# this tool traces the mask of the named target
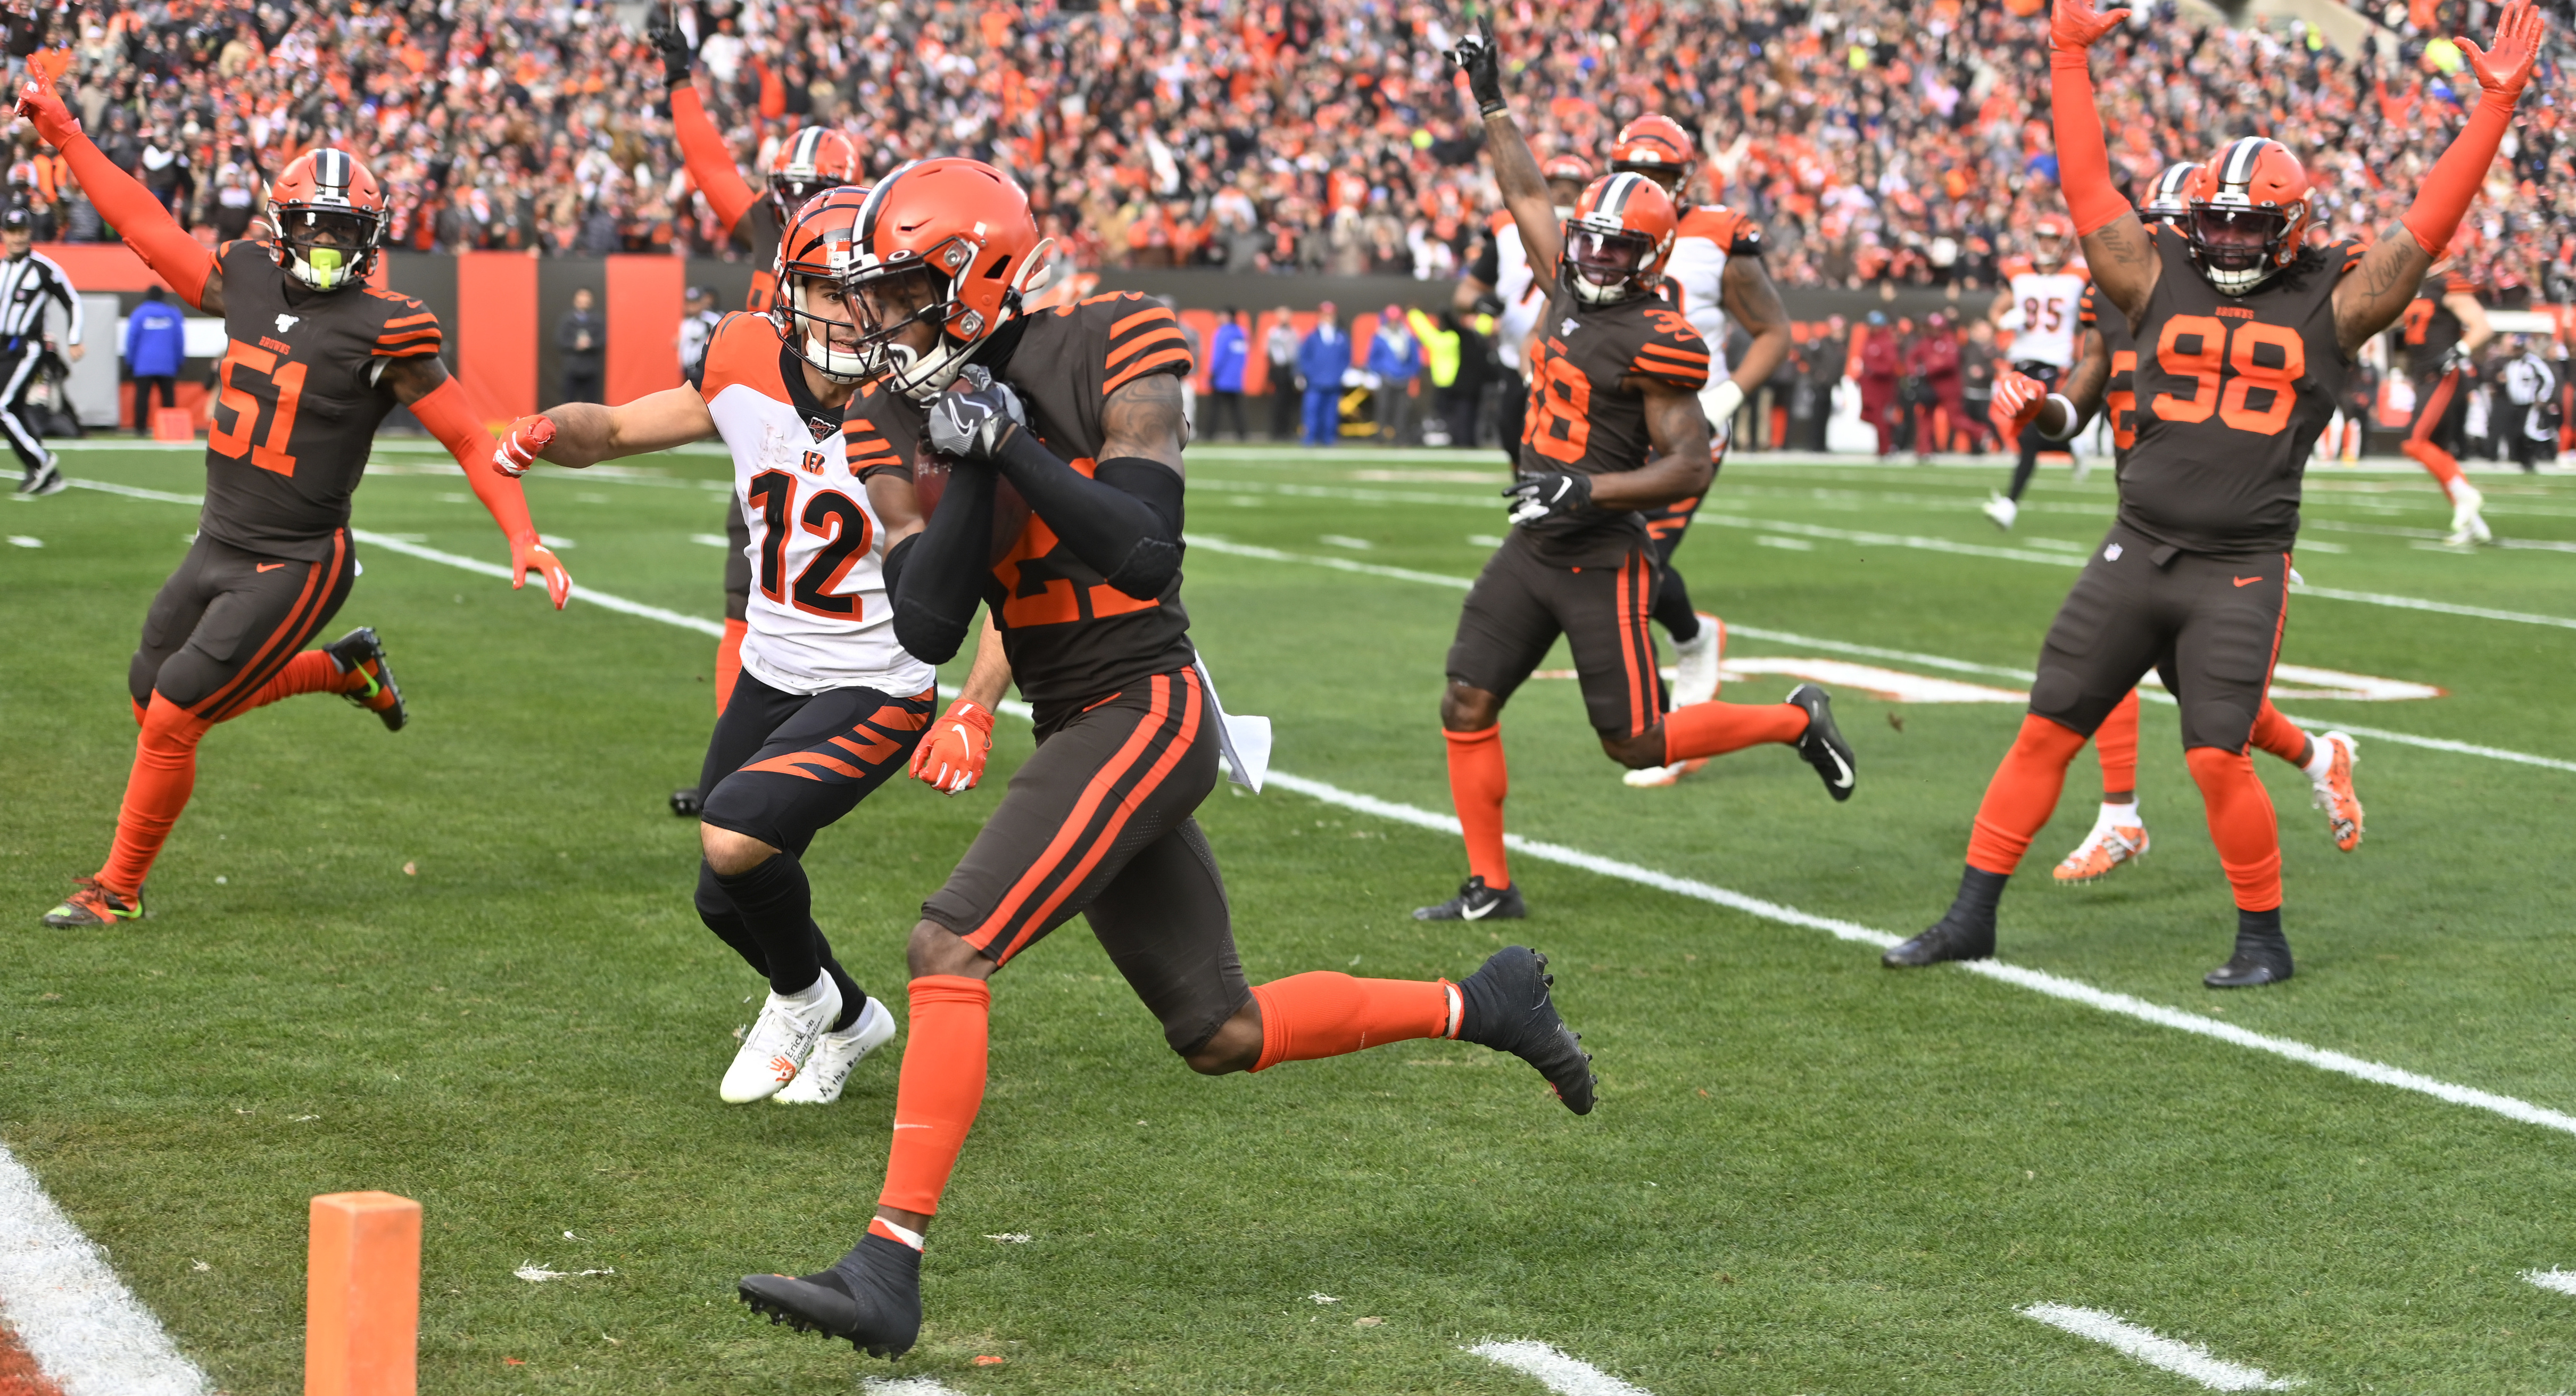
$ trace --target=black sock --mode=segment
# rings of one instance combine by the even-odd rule
[[[751,967],[765,978],[768,974],[768,958],[760,942],[754,937],[739,911],[708,864],[702,860],[695,898],[695,906],[704,924],[739,953]]]
[[[1990,872],[1966,864],[1953,906],[1943,919],[1960,927],[1992,933],[2002,893],[2010,875]]]
[[[842,995],[842,1008],[839,1016],[830,1026],[829,1030],[836,1033],[846,1031],[860,1017],[868,998],[857,983],[847,973],[832,954],[827,944],[822,944],[820,956],[822,971],[834,980]]]
[[[2007,497],[2017,503],[2035,472],[2037,457],[2035,450],[2024,450],[2016,462]]]
[[[2240,909],[2235,954],[2269,960],[2287,961],[2290,953],[2283,928],[2280,908],[2257,912]]]
[[[1689,643],[1698,636],[1702,623],[1698,617],[1681,574],[1667,566],[1662,577],[1651,613],[1653,620],[1662,625],[1675,644]]]
[[[812,919],[810,886],[797,856],[782,852],[740,875],[715,874],[715,881],[739,912],[744,928],[765,954],[772,991],[782,995],[802,994],[822,975],[827,946]]]

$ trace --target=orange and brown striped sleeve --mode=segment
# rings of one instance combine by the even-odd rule
[[[1685,344],[1679,336],[1659,335],[1642,343],[1627,371],[1695,394],[1707,385],[1711,368],[1711,359],[1704,342],[1693,334]]]
[[[443,333],[435,315],[414,300],[394,309],[380,327],[371,347],[371,356],[399,358],[438,354],[442,348]]]
[[[1195,368],[1176,315],[1168,308],[1137,296],[1132,309],[1124,306],[1109,327],[1103,394],[1112,393],[1141,377],[1157,373],[1169,373],[1186,378]]]

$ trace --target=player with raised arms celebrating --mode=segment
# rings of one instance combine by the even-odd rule
[[[264,235],[206,249],[87,137],[50,81],[40,76],[23,87],[16,108],[67,161],[83,189],[131,248],[193,308],[222,317],[228,339],[208,431],[206,496],[195,542],[150,606],[129,672],[129,692],[141,733],[107,863],[43,919],[51,927],[91,926],[142,916],[144,880],[194,789],[197,747],[212,726],[293,694],[342,693],[398,731],[408,714],[375,631],[362,627],[319,649],[303,649],[346,601],[359,569],[347,521],[378,425],[402,404],[465,465],[471,486],[509,541],[514,588],[538,571],[558,610],[570,595],[571,578],[539,540],[520,487],[481,468],[492,442],[440,361],[442,330],[420,301],[369,285],[388,215],[383,193],[363,164],[345,150],[322,147],[291,160],[270,187]]]
[[[770,994],[719,1085],[726,1103],[825,1104],[837,1099],[853,1065],[896,1033],[892,1016],[844,971],[815,920],[803,856],[813,839],[906,764],[930,723],[936,672],[899,643],[883,574],[888,549],[922,527],[908,473],[887,458],[876,430],[851,408],[863,391],[858,327],[843,284],[865,190],[836,189],[806,203],[788,225],[775,268],[782,293],[769,314],[730,313],[711,335],[701,383],[664,390],[615,407],[571,403],[513,423],[493,462],[513,476],[540,459],[575,468],[718,436],[727,444],[758,563],[737,682],[711,737],[702,771],[701,858],[695,901],[702,921],[769,981]],[[969,677],[968,696],[989,707],[1009,681],[990,652]]]
[[[1666,712],[1648,623],[1662,571],[1641,513],[1701,494],[1712,474],[1709,423],[1699,395],[1709,381],[1710,347],[1690,321],[1656,294],[1678,219],[1661,186],[1633,171],[1609,174],[1585,189],[1571,218],[1558,220],[1536,161],[1507,105],[1489,20],[1452,53],[1482,111],[1496,176],[1533,265],[1547,270],[1548,309],[1529,340],[1529,412],[1510,500],[1511,531],[1469,592],[1446,664],[1448,682],[1440,709],[1453,797],[1467,848],[1470,875],[1455,898],[1414,911],[1425,921],[1524,917],[1526,903],[1510,878],[1502,830],[1508,777],[1499,724],[1502,708],[1562,634],[1570,644],[1590,721],[1607,756],[1634,771],[1668,766],[1765,743],[1792,745],[1818,771],[1835,800],[1848,799],[1856,782],[1852,752],[1836,731],[1824,689],[1801,683],[1782,704],[1700,703]]]
[[[1517,459],[1526,418],[1527,386],[1523,346],[1546,308],[1547,295],[1528,258],[1511,213],[1503,209],[1492,214],[1477,256],[1461,279],[1454,295],[1454,308],[1462,314],[1479,313],[1494,316],[1493,345],[1504,370],[1497,419],[1500,444],[1507,457]],[[1575,202],[1594,177],[1592,165],[1579,155],[1559,152],[1541,165],[1551,204],[1561,219],[1572,215]]]
[[[757,191],[744,179],[722,135],[708,115],[691,75],[694,54],[669,5],[656,3],[646,27],[662,59],[674,135],[688,173],[728,235],[748,249],[754,274],[743,310],[767,314],[776,302],[776,264],[782,233],[806,202],[827,190],[860,184],[858,149],[845,133],[826,127],[804,127],[787,136],[772,157],[765,190]],[[741,670],[740,651],[747,630],[753,572],[749,526],[737,491],[728,497],[725,535],[729,542],[725,574],[726,616],[714,673],[715,703],[721,715]],[[706,794],[703,787],[674,795],[675,809],[694,813]]]
[[[864,1238],[832,1267],[807,1276],[751,1275],[739,1282],[742,1299],[767,1314],[889,1356],[911,1348],[921,1323],[920,1246],[984,1097],[993,974],[1080,913],[1188,1065],[1206,1075],[1258,1070],[1415,1038],[1458,1038],[1522,1056],[1577,1114],[1594,1104],[1590,1062],[1552,1004],[1543,956],[1509,946],[1463,982],[1360,979],[1327,970],[1247,985],[1215,860],[1192,815],[1217,781],[1224,720],[1196,658],[1180,596],[1184,494],[1181,380],[1193,364],[1172,311],[1133,293],[1100,295],[1053,311],[1023,315],[1020,298],[1042,285],[1050,264],[1020,188],[993,166],[953,157],[909,164],[877,183],[861,215],[851,273],[877,394],[862,405],[898,444],[922,441],[949,472],[927,527],[887,557],[898,632],[911,652],[936,661],[959,648],[981,603],[990,609],[1033,715],[1039,744],[946,884],[926,901],[908,947],[911,1015],[883,1191]],[[996,499],[1005,483],[1034,516],[996,539]]]
[[[2410,210],[2369,249],[2306,246],[2310,184],[2297,159],[2279,142],[2253,136],[2229,142],[2194,179],[2186,228],[2146,227],[2113,184],[2086,52],[2129,11],[2096,14],[2089,0],[2058,0],[2052,18],[2052,103],[2064,190],[2098,284],[2135,331],[2137,418],[2115,523],[2064,603],[2045,640],[2022,729],[1983,797],[1954,905],[1935,925],[1884,955],[1892,968],[1991,956],[2000,892],[2056,804],[2072,756],[2152,666],[2179,703],[2184,746],[2238,910],[2235,953],[2203,981],[2213,988],[2253,987],[2289,978],[2294,967],[2282,923],[2277,822],[2246,752],[2283,634],[2303,472],[2315,440],[2335,410],[2354,352],[2401,315],[2477,193],[2531,74],[2545,26],[2530,0],[2507,0],[2491,52],[2459,40],[2483,94],[2465,127],[2427,176]]]
[[[1658,184],[1679,214],[1662,288],[1706,344],[1711,368],[1698,397],[1711,434],[1711,485],[1723,461],[1734,417],[1749,393],[1765,382],[1788,352],[1790,333],[1786,311],[1762,264],[1761,230],[1743,215],[1716,202],[1684,207],[1682,201],[1696,164],[1687,135],[1670,117],[1649,113],[1624,126],[1613,143],[1611,171],[1637,173]],[[1706,702],[1717,696],[1725,630],[1718,616],[1697,611],[1673,560],[1706,491],[1641,512],[1661,571],[1651,614],[1674,641],[1675,675],[1670,696],[1674,709]],[[1705,763],[1706,757],[1625,772],[1625,783],[1633,787],[1666,786]],[[1725,356],[1731,328],[1738,325],[1751,337],[1747,353],[1731,370]],[[1706,178],[1720,179],[1712,166]]]
[[[1998,430],[2007,440],[2034,426],[2048,439],[2065,440],[2080,432],[2096,410],[2107,412],[2114,446],[2115,483],[2124,477],[2136,425],[2134,372],[2138,355],[2125,315],[2108,312],[2098,286],[2087,284],[2076,315],[2083,340],[2076,365],[2055,394],[2036,379],[2009,370],[1997,378],[1994,414]],[[2150,841],[2136,798],[2139,699],[2135,688],[2114,707],[2093,735],[2104,791],[2096,822],[2082,842],[2051,871],[2059,885],[2092,882],[2148,852]],[[2338,848],[2351,852],[2361,839],[2363,812],[2352,782],[2358,742],[2339,730],[2313,738],[2277,711],[2266,696],[2251,728],[2251,745],[2300,767],[2312,783],[2312,802],[2326,812]],[[2181,161],[2159,173],[2141,217],[2148,225],[2180,226],[2190,216],[2189,190],[2201,166]]]

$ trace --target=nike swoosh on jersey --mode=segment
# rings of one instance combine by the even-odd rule
[[[2232,578],[2235,586],[2239,588],[2263,580],[2260,576],[2247,578],[2241,577]]]
[[[255,565],[255,572],[262,573],[284,567],[286,563],[280,563],[259,564]]]

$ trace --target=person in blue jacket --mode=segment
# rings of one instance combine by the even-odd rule
[[[1304,443],[1311,446],[1337,445],[1339,430],[1339,398],[1344,376],[1350,370],[1352,350],[1348,334],[1338,324],[1336,306],[1328,300],[1319,306],[1315,326],[1299,346],[1297,370],[1303,392]]]
[[[1421,346],[1407,324],[1403,308],[1390,303],[1381,316],[1367,354],[1365,370],[1372,380],[1378,445],[1396,445],[1409,431],[1414,381],[1424,368]]]
[[[1228,307],[1212,338],[1208,356],[1211,405],[1207,420],[1207,439],[1215,440],[1226,417],[1231,416],[1237,440],[1249,440],[1243,412],[1243,395],[1249,344],[1244,312],[1238,308]]]
[[[157,387],[163,407],[175,407],[175,387],[184,356],[184,328],[181,313],[166,301],[163,289],[156,285],[145,290],[143,301],[127,320],[121,352],[134,387],[134,423],[138,435],[151,435],[149,399]]]

